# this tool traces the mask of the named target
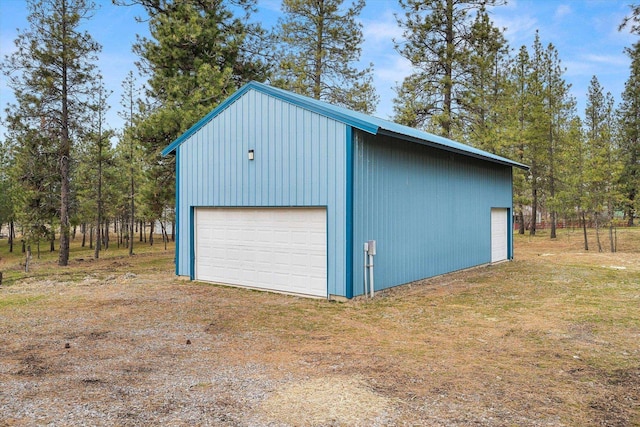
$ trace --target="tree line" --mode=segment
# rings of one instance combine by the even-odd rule
[[[132,255],[135,240],[152,242],[159,230],[165,242],[174,235],[175,158],[160,156],[160,151],[245,83],[253,79],[369,114],[375,111],[378,99],[373,82],[373,65],[358,67],[364,35],[358,18],[365,5],[365,0],[282,0],[280,20],[271,28],[264,28],[256,19],[257,0],[113,0],[118,6],[140,5],[145,14],[137,19],[149,26],[149,37],[138,37],[133,47],[141,82],[132,71],[124,81],[120,112],[125,124],[123,129],[113,129],[105,119],[113,101],[105,87],[96,57],[102,48],[83,27],[94,15],[97,7],[89,0],[28,0],[29,27],[18,32],[15,52],[4,58],[0,67],[15,95],[16,102],[6,107],[6,133],[0,141],[0,224],[8,225],[10,250],[18,229],[25,244],[49,243],[52,251],[59,238],[59,266],[68,264],[70,239],[79,232],[98,258],[115,229],[116,245],[126,245]],[[487,7],[502,7],[504,0],[398,0],[403,12],[396,17],[404,37],[395,41],[397,53],[410,61],[413,71],[396,88],[393,120],[468,144],[530,165],[530,172],[514,171],[514,209],[520,233],[535,234],[539,216],[548,220],[553,239],[560,222],[575,221],[583,227],[585,249],[589,249],[586,227],[595,225],[598,251],[606,246],[600,232],[608,229],[609,250],[615,251],[614,228],[618,220],[632,226],[637,215],[640,180],[640,43],[625,50],[631,59],[630,75],[618,105],[594,75],[588,90],[586,109],[580,117],[556,47],[537,33],[533,45],[511,49],[501,29],[492,22]],[[632,6],[628,17],[620,25],[639,35],[640,6]]]

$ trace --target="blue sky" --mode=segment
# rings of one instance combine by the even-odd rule
[[[555,45],[566,71],[564,77],[572,86],[571,92],[578,101],[578,114],[583,116],[587,88],[593,75],[597,75],[605,90],[611,92],[618,103],[629,73],[629,60],[623,49],[638,41],[638,36],[616,30],[629,9],[630,0],[510,0],[507,5],[493,8],[491,15],[496,25],[506,29],[505,35],[512,49],[517,51],[521,45],[531,46],[537,28],[544,46],[551,42]],[[135,17],[144,14],[139,7],[116,7],[108,0],[95,0],[99,7],[92,20],[87,23],[87,29],[103,47],[98,65],[105,79],[105,85],[114,92],[110,98],[111,109],[107,117],[112,129],[122,128],[122,120],[116,113],[123,109],[120,105],[121,84],[129,70],[137,71],[134,64],[137,58],[130,50],[138,34],[148,34],[147,24],[136,22]],[[380,99],[376,115],[388,119],[393,113],[392,100],[395,94],[393,89],[411,70],[410,64],[395,51],[393,39],[401,41],[403,31],[396,25],[395,14],[403,14],[396,0],[368,0],[361,17],[365,39],[362,49],[362,64],[374,63],[374,80]],[[24,0],[0,0],[0,57],[13,52],[17,28],[27,29],[27,8]],[[280,0],[258,0],[259,13],[253,17],[268,28],[276,22],[280,14]],[[4,76],[0,76],[0,117],[4,117],[4,107],[14,99]],[[0,125],[0,135],[5,129]]]

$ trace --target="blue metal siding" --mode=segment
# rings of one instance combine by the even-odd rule
[[[323,206],[327,208],[328,289],[330,294],[346,295],[345,276],[346,157],[345,150],[346,125],[255,90],[248,90],[231,103],[225,104],[225,108],[176,146],[178,167],[180,174],[177,184],[177,215],[181,220],[178,224],[177,270],[180,275],[192,276],[192,206],[236,207]],[[248,149],[255,149],[255,160],[248,161]]]
[[[354,295],[363,294],[363,263],[362,243],[368,240],[376,240],[377,252],[375,259],[375,288],[381,289],[489,262],[491,258],[490,235],[490,219],[491,207],[510,208],[512,203],[511,166],[505,166],[388,137],[370,135],[356,130],[354,141],[354,222],[352,258],[353,262]]]

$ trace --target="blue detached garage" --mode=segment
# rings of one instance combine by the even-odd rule
[[[244,86],[162,151],[163,155],[176,154],[176,210],[177,220],[176,273],[191,279],[319,297],[351,297],[365,293],[369,249],[375,261],[374,288],[378,290],[453,271],[512,258],[512,167],[528,168],[522,164],[444,138],[342,108],[252,81]]]

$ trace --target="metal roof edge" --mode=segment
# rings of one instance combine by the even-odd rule
[[[379,127],[372,118],[364,114],[353,111],[346,108],[333,105],[319,100],[261,83],[255,82],[251,82],[257,90],[281,100],[285,101],[308,110],[336,120],[345,124],[369,133],[374,134],[378,132]]]
[[[530,167],[521,163],[481,150],[475,148],[452,140],[423,132],[427,136],[434,138],[426,138],[413,136],[405,133],[398,132],[381,127],[379,134],[393,137],[447,151],[496,163],[519,168],[528,171]],[[460,145],[460,147],[437,141],[442,140]]]

